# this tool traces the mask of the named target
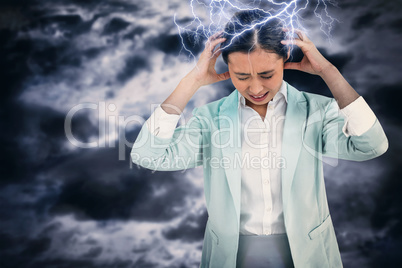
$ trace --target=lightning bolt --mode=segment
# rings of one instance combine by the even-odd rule
[[[247,10],[258,10],[263,12],[268,16],[264,20],[249,26],[241,32],[234,35],[232,39],[233,40],[244,32],[250,30],[275,18],[281,20],[284,27],[290,29],[286,33],[287,38],[292,38],[295,34],[295,28],[304,31],[308,36],[308,32],[303,25],[304,18],[310,11],[319,21],[321,30],[327,37],[331,44],[331,31],[337,19],[333,18],[328,11],[328,5],[338,7],[335,0],[316,0],[314,3],[309,0],[291,0],[285,1],[261,0],[247,1],[250,3],[244,3],[237,0],[190,0],[189,4],[191,9],[192,18],[188,22],[183,25],[177,21],[177,14],[174,15],[174,22],[178,29],[182,45],[181,53],[184,49],[189,56],[195,60],[195,56],[188,45],[186,45],[185,38],[187,38],[193,46],[197,45],[203,40],[207,39],[216,32],[224,30],[226,24],[236,12]],[[231,45],[232,40],[226,47]]]

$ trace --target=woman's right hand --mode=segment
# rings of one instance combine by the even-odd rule
[[[215,64],[218,57],[221,53],[219,47],[215,49],[216,46],[226,40],[225,38],[221,38],[221,33],[219,32],[210,37],[206,43],[205,48],[200,57],[195,68],[183,78],[175,89],[161,105],[164,111],[169,114],[181,114],[188,102],[197,90],[202,86],[228,79],[230,77],[229,72],[218,74],[215,69]]]
[[[215,47],[227,39],[221,37],[222,32],[218,32],[208,38],[208,41],[206,42],[204,50],[201,54],[196,66],[194,68],[187,76],[195,81],[199,87],[215,83],[221,81],[226,80],[230,78],[229,72],[218,74],[215,69],[215,66],[217,59],[221,53],[220,47]]]

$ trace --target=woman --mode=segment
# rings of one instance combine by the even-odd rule
[[[297,31],[298,37],[291,40],[285,40],[285,33],[277,20],[260,23],[266,18],[264,12],[254,11],[238,12],[226,26],[224,35],[216,34],[208,40],[195,68],[183,78],[177,87],[144,124],[131,152],[133,162],[154,170],[177,170],[203,165],[204,171],[204,190],[209,218],[206,227],[200,267],[343,267],[327,202],[323,175],[322,156],[359,161],[371,159],[384,153],[388,147],[388,141],[379,122],[364,100],[348,83],[334,66],[324,58],[303,32]],[[236,89],[228,96],[193,110],[193,118],[186,124],[175,128],[181,113],[192,96],[200,87],[230,78]],[[293,69],[321,76],[332,92],[333,98],[298,91],[283,80],[283,69]],[[295,43],[305,53],[300,63],[285,62],[289,57],[289,43]],[[221,52],[229,71],[221,74],[215,72],[215,63]],[[248,29],[258,22],[258,27]]]

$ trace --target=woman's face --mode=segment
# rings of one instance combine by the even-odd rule
[[[284,59],[276,53],[266,51],[262,49],[257,49],[250,53],[234,52],[229,54],[228,59],[228,68],[232,82],[237,90],[245,97],[247,105],[253,108],[257,108],[257,106],[264,105],[266,106],[269,101],[272,100],[275,95],[279,90],[283,81]]]

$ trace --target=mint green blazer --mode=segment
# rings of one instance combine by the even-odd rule
[[[282,156],[285,161],[285,166],[282,170],[282,192],[285,226],[295,267],[306,268],[342,267],[340,254],[328,206],[324,182],[322,156],[357,161],[369,160],[383,154],[388,149],[388,141],[378,119],[370,129],[360,136],[346,137],[342,131],[344,120],[334,99],[319,95],[299,91],[287,83],[288,101],[283,135]],[[132,148],[131,156],[134,163],[153,170],[180,170],[203,165],[204,189],[207,210],[209,216],[206,226],[202,251],[201,267],[235,268],[238,244],[240,217],[241,167],[237,158],[241,155],[241,133],[238,109],[238,91],[234,90],[229,96],[194,109],[193,116],[186,124],[176,128],[172,139],[165,139],[153,136],[144,124]],[[218,159],[222,159],[222,163],[216,164]]]

